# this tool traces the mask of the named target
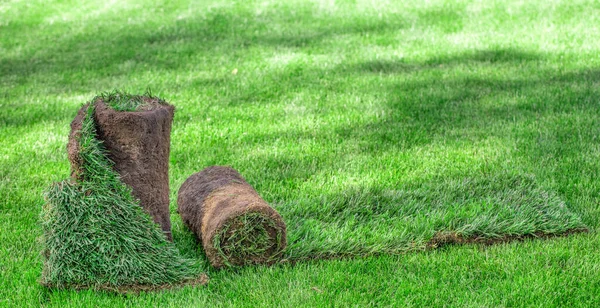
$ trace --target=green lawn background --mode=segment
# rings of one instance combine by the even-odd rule
[[[96,306],[273,305],[351,305],[590,306],[598,305],[600,258],[598,173],[600,122],[599,2],[595,1],[430,1],[416,4],[408,1],[284,1],[128,2],[12,1],[0,3],[0,305]],[[177,106],[172,138],[171,166],[172,212],[177,245],[190,257],[202,257],[174,211],[176,190],[189,174],[211,164],[229,164],[239,169],[265,199],[276,204],[323,195],[326,201],[352,199],[351,190],[433,181],[441,177],[506,170],[535,177],[537,185],[558,195],[592,231],[571,237],[486,247],[450,247],[430,252],[340,261],[302,263],[297,265],[215,272],[208,287],[124,297],[94,292],[45,292],[38,284],[41,268],[38,219],[44,187],[69,175],[65,149],[68,125],[79,106],[100,92],[118,88],[141,93],[148,87]]]

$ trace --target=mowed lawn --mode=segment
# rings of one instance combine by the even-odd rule
[[[208,1],[173,1],[0,1],[0,306],[249,306],[600,306],[600,298],[600,48],[600,3],[596,1]],[[39,217],[46,187],[69,176],[66,147],[69,124],[79,107],[99,93],[116,89],[140,93],[149,89],[176,106],[170,157],[171,205],[174,241],[184,255],[201,261],[211,279],[208,285],[153,293],[121,295],[90,291],[47,291],[39,285],[42,266]],[[256,190],[281,213],[288,225],[288,264],[216,271],[209,269],[201,250],[175,210],[177,190],[188,176],[210,165],[229,165],[239,170]],[[431,240],[440,233],[489,239],[561,233],[585,229],[589,232],[491,245],[449,245],[432,249]]]

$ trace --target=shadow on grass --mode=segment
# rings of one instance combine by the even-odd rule
[[[462,10],[459,6],[451,10],[441,7],[421,9],[412,16],[394,12],[382,15],[341,17],[318,14],[319,8],[311,3],[300,6],[282,4],[277,10],[258,14],[253,7],[235,3],[234,8],[213,8],[204,14],[163,24],[132,24],[123,29],[114,28],[112,24],[100,24],[82,34],[58,36],[51,45],[43,41],[31,43],[34,54],[26,53],[10,58],[0,57],[1,81],[7,84],[26,84],[33,79],[43,82],[47,92],[64,93],[67,84],[70,91],[85,91],[96,88],[98,80],[121,78],[151,71],[157,74],[182,70],[192,66],[213,65],[219,54],[228,63],[246,55],[255,47],[273,51],[284,49],[317,51],[321,49],[331,52],[336,50],[336,37],[358,38],[371,35],[385,38],[386,34],[395,34],[410,27],[425,28],[444,28],[444,33],[462,29]],[[383,60],[343,64],[333,70],[300,69],[291,76],[289,70],[266,79],[264,83],[273,83],[282,89],[274,94],[255,84],[242,88],[240,94],[229,101],[234,104],[265,98],[277,100],[287,91],[311,82],[310,78],[322,76],[326,73],[358,75],[363,73],[396,74],[423,72],[448,72],[454,67],[476,62],[482,65],[516,65],[543,60],[541,55],[514,50],[501,49],[472,51],[464,54],[451,54],[419,62]],[[407,87],[420,88],[435,87],[439,93],[433,93],[425,99],[462,101],[478,95],[472,91],[514,91],[535,86],[524,80],[515,82],[474,79],[470,81],[428,82],[409,81],[406,85],[391,85],[388,91],[403,96]],[[60,109],[51,105],[44,114],[17,110],[23,107],[17,103],[2,107],[10,109],[0,114],[0,122],[10,126],[31,125],[45,119],[64,121],[64,117],[56,116]],[[189,87],[229,87],[231,83],[217,76],[209,78],[199,77],[190,82]],[[377,92],[386,89],[372,88],[363,89],[367,92]],[[7,92],[6,99],[11,100],[14,95]],[[440,93],[449,89],[452,95]]]
[[[268,144],[280,139],[302,142],[314,140],[326,143],[334,139],[345,145],[358,146],[358,153],[379,153],[392,150],[403,151],[440,142],[476,142],[492,137],[515,141],[519,154],[529,157],[532,162],[552,153],[574,158],[592,144],[600,133],[599,113],[600,89],[596,85],[596,80],[600,80],[600,68],[571,72],[559,72],[540,64],[542,58],[530,53],[520,53],[508,50],[485,50],[478,52],[470,52],[462,56],[452,55],[419,63],[370,62],[345,65],[327,72],[330,80],[345,78],[379,78],[380,73],[389,74],[373,85],[367,82],[354,93],[360,98],[370,94],[384,96],[384,116],[367,122],[323,129],[319,133],[305,131],[301,128],[254,135],[244,142],[250,145],[258,140]],[[240,91],[242,97],[231,98],[228,104],[233,107],[251,101],[264,102],[261,93],[253,90],[269,92],[268,97],[264,103],[281,104],[289,93],[300,89],[308,91],[312,89],[329,94],[343,94],[348,89],[331,87],[326,89],[313,82],[315,76],[325,74],[320,71],[306,71],[298,76],[276,75],[261,83],[249,85],[250,89]],[[286,166],[286,170],[297,170],[290,178],[314,173],[325,164],[333,162],[339,158],[332,156],[315,165],[312,158],[305,161],[283,155],[277,158],[261,157],[270,166]],[[502,77],[492,73],[497,65],[505,71]],[[586,128],[575,125],[559,125],[569,121],[581,122]],[[464,73],[465,66],[467,70],[479,70],[485,73]],[[450,78],[440,76],[449,74],[457,75]],[[569,135],[578,137],[568,140]],[[485,77],[487,71],[493,76]],[[420,71],[416,75],[409,71]],[[274,87],[281,91],[271,91]]]
[[[543,56],[535,53],[519,51],[514,49],[492,49],[490,50],[473,50],[458,54],[451,54],[441,55],[418,63],[399,60],[373,60],[345,66],[341,68],[341,72],[354,73],[358,72],[384,74],[400,74],[411,73],[430,70],[445,70],[456,66],[473,65],[495,65],[499,64],[504,65],[517,65],[521,63],[543,61]]]
[[[321,132],[309,133],[296,129],[254,136],[252,140],[242,141],[238,148],[260,140],[268,144],[282,138],[299,142],[314,140],[326,144],[333,139],[340,139],[340,148],[351,144],[356,153],[375,156],[385,151],[405,151],[417,147],[446,142],[474,142],[491,136],[515,141],[518,155],[525,157],[532,167],[539,159],[576,160],[593,145],[599,133],[598,111],[600,68],[567,72],[548,63],[547,55],[515,49],[497,48],[445,54],[424,60],[392,59],[345,62],[329,69],[307,64],[288,66],[261,79],[237,84],[214,73],[209,77],[197,77],[181,86],[217,89],[231,87],[237,91],[224,98],[220,104],[239,109],[251,104],[281,105],[289,94],[301,90],[320,92],[328,95],[352,92],[357,97],[378,96],[384,112],[380,118],[361,123],[326,128]],[[300,8],[283,5],[279,11],[257,15],[255,11],[244,7],[214,9],[201,16],[178,20],[163,25],[151,24],[128,25],[126,29],[114,29],[112,24],[102,24],[82,34],[60,36],[51,46],[43,41],[30,43],[35,53],[24,53],[11,58],[0,57],[1,83],[11,85],[26,85],[32,81],[40,82],[47,92],[61,93],[68,84],[71,91],[95,89],[97,82],[107,79],[122,78],[150,72],[157,74],[180,71],[205,65],[214,68],[216,60],[228,65],[258,50],[258,57],[283,50],[332,53],[340,50],[338,37],[359,40],[368,35],[380,37],[383,46],[399,43],[386,41],[388,34],[396,34],[411,27],[423,28],[438,27],[449,33],[462,29],[462,12],[433,8],[420,11],[412,22],[400,13],[375,16],[342,18],[315,14],[316,8],[308,4]],[[307,179],[339,161],[337,153],[299,160],[293,156],[264,157],[266,164],[279,175],[272,180]],[[45,109],[31,108],[15,102],[1,107],[0,126],[28,126],[44,121],[63,121],[74,116],[55,104]],[[9,101],[18,95],[7,91],[6,97]],[[583,171],[592,169],[589,165],[577,165]],[[349,87],[355,80],[361,87]],[[331,81],[325,85],[318,80]]]
[[[245,53],[253,46],[276,49],[285,48],[315,47],[334,36],[338,36],[396,31],[408,27],[408,23],[402,19],[360,18],[346,19],[338,17],[314,16],[314,8],[308,4],[301,9],[293,8],[276,12],[270,12],[268,16],[256,16],[255,12],[249,9],[234,10],[228,9],[214,9],[202,16],[181,20],[177,20],[173,23],[157,25],[128,25],[126,29],[109,28],[104,24],[84,34],[62,36],[51,44],[35,50],[35,55],[23,54],[14,58],[0,58],[0,64],[4,77],[13,76],[23,81],[30,77],[51,73],[60,76],[78,71],[85,71],[87,77],[93,79],[108,76],[117,76],[130,73],[126,67],[139,66],[147,69],[166,70],[177,70],[188,65],[191,58],[196,61],[198,56],[211,56],[215,54],[231,57]],[[284,26],[279,31],[275,25]]]
[[[313,17],[313,8],[307,5],[302,12],[291,8],[281,13],[275,13],[257,18],[252,10],[240,10],[214,9],[202,17],[179,20],[166,25],[128,25],[125,30],[102,25],[83,34],[57,36],[50,44],[44,40],[28,42],[33,52],[24,52],[14,57],[0,57],[0,85],[32,87],[30,93],[35,93],[38,88],[46,94],[63,95],[67,92],[87,92],[100,87],[98,92],[110,90],[102,87],[106,80],[122,79],[150,72],[158,75],[171,72],[184,71],[191,66],[196,70],[204,63],[206,67],[214,66],[214,59],[221,55],[228,61],[233,61],[243,56],[256,46],[268,49],[313,47],[323,43],[333,36],[393,31],[406,27],[404,20],[354,19],[333,22],[325,17]],[[41,108],[32,108],[14,100],[22,96],[22,90],[2,92],[4,101],[0,115],[0,125],[13,126],[24,126],[33,125],[41,121],[60,121],[73,115],[59,115],[63,110],[57,106],[45,106]],[[226,87],[231,85],[220,77],[210,78],[197,77],[187,86],[192,87]],[[315,23],[309,27],[293,21],[302,17],[306,23]],[[285,24],[281,32],[274,28],[275,24]]]
[[[559,193],[574,211],[581,215],[586,225],[597,226],[598,220],[595,215],[598,211],[588,205],[599,197],[590,196],[594,187],[600,188],[591,181],[600,174],[594,161],[586,155],[597,156],[597,141],[600,134],[600,89],[596,86],[600,77],[600,68],[565,72],[547,65],[542,55],[501,49],[476,51],[438,57],[420,62],[392,61],[370,61],[354,64],[342,64],[326,73],[331,80],[350,78],[379,81],[362,83],[355,95],[360,97],[369,94],[382,96],[384,116],[362,123],[345,125],[315,132],[298,129],[254,135],[246,144],[251,145],[258,140],[267,145],[282,139],[298,143],[313,142],[326,146],[333,140],[339,140],[337,147],[329,152],[313,153],[305,157],[296,153],[256,157],[259,162],[274,172],[251,175],[259,178],[285,183],[292,188],[300,188],[303,182],[326,170],[342,170],[348,153],[340,154],[337,150],[352,149],[352,155],[366,155],[374,158],[384,153],[403,153],[417,148],[442,144],[466,146],[494,138],[511,148],[510,153],[488,167],[498,172],[507,166],[537,175],[542,186]],[[275,76],[268,81],[281,90],[279,96],[268,100],[277,104],[285,100],[286,91],[296,91],[301,84],[303,90],[323,91],[321,86],[313,82],[315,77],[326,75],[322,70],[312,71],[307,69],[297,76]],[[327,94],[343,94],[347,87],[327,88]],[[251,100],[251,96],[238,99],[244,101]]]

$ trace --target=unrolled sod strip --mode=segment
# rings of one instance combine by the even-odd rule
[[[98,137],[104,144],[107,150],[109,159],[114,162],[114,168],[120,175],[123,182],[131,188],[134,196],[139,199],[141,207],[152,216],[154,221],[160,225],[167,239],[172,240],[169,206],[169,191],[168,168],[170,145],[170,135],[174,111],[174,107],[157,98],[141,97],[144,101],[136,111],[118,111],[112,108],[100,98],[93,102],[95,106],[94,119],[97,126]],[[71,163],[71,175],[74,179],[81,180],[86,179],[79,179],[81,163],[79,156],[78,134],[81,129],[82,121],[89,104],[85,104],[79,111],[72,123],[68,146],[68,156]]]
[[[183,221],[196,235],[202,242],[206,255],[212,266],[218,268],[224,266],[238,266],[252,264],[272,264],[280,258],[286,246],[286,226],[280,215],[262,199],[237,171],[229,167],[213,166],[205,169],[189,177],[180,188],[177,201],[178,209]]]

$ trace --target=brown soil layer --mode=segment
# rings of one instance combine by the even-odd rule
[[[79,109],[76,116],[70,124],[71,130],[69,134],[67,148],[68,155],[68,159],[71,165],[71,177],[76,180],[81,180],[82,173],[81,168],[82,163],[81,159],[79,155],[79,141],[81,134],[82,124],[87,112],[87,110],[90,104],[88,103]]]
[[[59,288],[53,285],[41,283],[42,285],[50,290],[61,289],[68,289],[77,291],[91,289],[98,291],[105,291],[123,294],[138,294],[141,292],[147,292],[176,289],[188,286],[201,286],[206,285],[209,281],[209,277],[205,274],[201,274],[198,278],[194,279],[186,280],[172,284],[148,285],[125,285],[116,287],[109,285],[99,285],[95,286],[85,285],[70,285]]]
[[[437,232],[430,241],[425,245],[429,249],[434,249],[449,245],[479,244],[480,245],[491,245],[516,241],[522,241],[528,239],[544,239],[556,237],[565,236],[572,234],[589,232],[587,229],[572,229],[562,233],[555,233],[549,234],[541,232],[535,232],[534,234],[520,235],[507,235],[499,237],[484,237],[478,236],[466,237],[459,235],[454,232]]]
[[[236,170],[229,167],[213,166],[205,169],[189,177],[181,187],[178,193],[178,211],[181,215],[183,221],[195,234],[202,242],[206,254],[212,266],[219,268],[228,263],[232,265],[259,264],[270,264],[274,262],[273,257],[281,254],[286,245],[286,226],[280,215],[264,201]],[[261,215],[271,223],[262,226],[268,233],[270,247],[263,254],[242,260],[238,259],[232,255],[223,255],[215,246],[215,235],[220,234],[226,226],[229,233],[235,228],[243,227],[232,223],[239,220],[239,216],[255,213]],[[226,242],[229,234],[227,232],[221,242]],[[279,243],[277,239],[279,233]]]
[[[139,110],[134,112],[116,111],[100,100],[94,102],[95,108],[94,118],[98,134],[98,139],[102,141],[108,153],[109,159],[113,161],[115,171],[120,174],[122,182],[132,188],[133,196],[140,200],[140,204],[153,218],[160,226],[168,239],[172,241],[169,205],[169,190],[168,169],[170,146],[170,137],[172,122],[174,114],[174,107],[170,105],[160,104],[151,99],[147,99],[147,104],[143,105]],[[80,110],[71,124],[71,130],[67,147],[69,160],[71,164],[71,175],[74,179],[81,180],[79,150],[78,139],[84,117],[89,104],[85,104]]]

